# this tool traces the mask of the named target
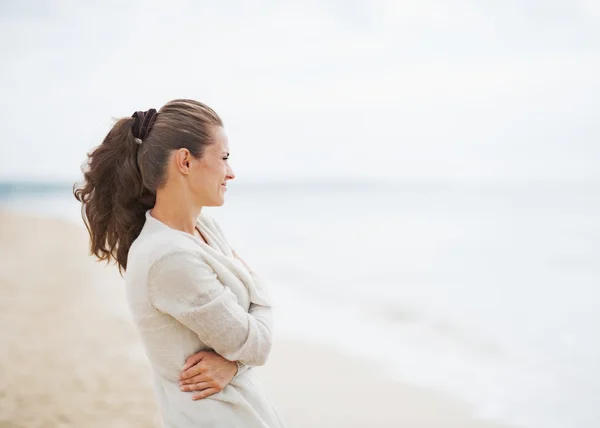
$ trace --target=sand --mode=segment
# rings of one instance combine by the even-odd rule
[[[58,219],[40,218],[0,211],[0,427],[103,427],[159,427],[160,423],[152,391],[150,369],[134,327],[129,318],[122,281],[115,267],[95,262],[87,253],[87,233],[82,226]],[[501,426],[476,419],[467,405],[447,395],[396,382],[388,378],[375,364],[345,355],[336,350],[283,338],[277,338],[269,362],[258,370],[271,399],[291,427],[397,427],[492,428]]]

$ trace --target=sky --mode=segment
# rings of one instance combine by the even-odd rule
[[[0,133],[0,179],[76,180],[87,153],[100,143],[116,118],[161,105],[174,98],[195,98],[213,107],[224,120],[231,151],[230,162],[239,180],[367,179],[402,180],[600,180],[600,3],[593,0],[505,0],[305,1],[297,2],[253,1],[78,1],[3,1],[0,6]]]

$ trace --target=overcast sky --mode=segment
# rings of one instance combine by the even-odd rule
[[[600,180],[600,2],[593,0],[507,0],[305,1],[297,2],[253,1],[61,1],[3,1],[0,6],[1,91],[0,104],[0,178],[77,179],[86,152],[101,142],[114,119],[182,97],[204,101],[221,114],[230,137],[231,163],[239,180],[370,177],[397,179],[539,179]]]

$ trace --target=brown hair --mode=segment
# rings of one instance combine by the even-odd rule
[[[117,121],[99,146],[92,150],[82,168],[85,180],[73,186],[73,193],[76,199],[82,203],[81,214],[90,236],[90,254],[101,260],[115,261],[121,274],[126,270],[130,246],[140,233],[145,222],[145,213],[156,203],[156,191],[166,183],[166,165],[171,152],[180,148],[187,148],[195,158],[201,158],[207,145],[212,144],[210,131],[213,126],[223,126],[221,119],[211,108],[199,102],[185,99],[177,99],[165,104],[158,112],[151,127],[141,141],[131,132],[138,119],[133,117],[123,118]]]

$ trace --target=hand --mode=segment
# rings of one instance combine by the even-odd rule
[[[214,352],[202,351],[188,357],[179,377],[180,381],[180,389],[183,391],[201,391],[197,394],[192,396],[193,400],[202,399],[222,391],[231,381],[237,372],[238,368],[237,363],[228,360]]]
[[[253,273],[253,271],[245,261],[232,249],[232,252],[234,256],[235,257],[243,263],[247,270],[251,273]]]

